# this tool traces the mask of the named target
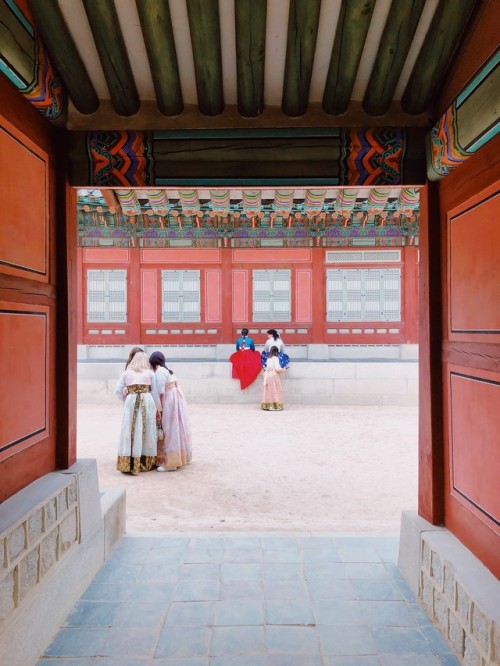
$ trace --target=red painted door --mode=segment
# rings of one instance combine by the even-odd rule
[[[0,502],[44,474],[58,468],[67,467],[74,459],[75,420],[74,385],[70,381],[70,353],[76,356],[76,344],[69,342],[74,330],[67,316],[68,289],[66,247],[65,184],[57,179],[57,133],[21,96],[4,77],[0,77],[0,163],[2,195],[1,199],[0,250],[0,413]]]
[[[440,183],[441,237],[443,241],[443,334],[442,357],[443,383],[444,483],[444,523],[496,576],[500,575],[500,336],[500,264],[498,257],[500,242],[500,217],[499,166],[500,136]]]

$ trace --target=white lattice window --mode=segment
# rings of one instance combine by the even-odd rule
[[[284,322],[291,321],[291,300],[290,296],[291,288],[291,271],[286,269],[280,270],[253,270],[253,322],[260,322],[266,321],[275,322]]]
[[[200,270],[162,270],[162,322],[197,322],[201,320],[200,295]]]
[[[118,322],[123,323],[127,321],[127,270],[87,270],[87,322],[91,323],[96,322]]]
[[[401,272],[399,268],[390,269],[327,269],[327,321],[331,322],[338,321],[355,322],[360,321],[401,321]]]

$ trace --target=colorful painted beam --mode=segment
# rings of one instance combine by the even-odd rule
[[[35,108],[47,119],[58,125],[65,125],[67,110],[67,93],[62,81],[56,72],[48,52],[34,28],[32,18],[27,8],[20,8],[20,4],[12,0],[0,0],[0,70],[16,87]]]
[[[404,184],[423,184],[425,180],[425,164],[424,131],[399,128],[343,128],[324,136],[291,131],[286,136],[281,134],[261,136],[257,133],[247,133],[244,137],[227,138],[226,132],[212,133],[208,139],[195,131],[171,138],[166,132],[113,131],[99,132],[70,132],[70,183],[79,187],[96,186],[149,187],[164,186],[174,182],[180,187],[214,183],[220,180],[229,184],[244,179],[264,183],[280,180],[284,186],[288,181],[315,182],[320,181],[321,185],[380,186],[392,186]]]
[[[478,150],[500,132],[500,48],[465,87],[431,130],[426,139],[427,161],[427,175],[430,181],[439,180],[453,171]]]

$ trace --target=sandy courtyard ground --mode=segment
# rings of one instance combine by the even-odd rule
[[[88,404],[80,401],[78,412],[78,457],[97,459],[100,488],[124,487],[127,495],[127,532],[154,531],[371,531],[399,533],[401,511],[417,508],[417,407],[344,407],[291,405],[282,412],[265,412],[253,405],[189,405],[193,435],[193,461],[189,466],[172,473],[149,472],[133,478],[115,470],[117,441],[122,413],[122,404]]]

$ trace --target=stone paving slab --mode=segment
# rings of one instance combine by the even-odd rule
[[[433,627],[397,569],[398,536],[386,535],[326,533],[191,534],[146,534],[124,536],[69,615],[36,666],[143,666],[150,664],[165,666],[453,666],[460,664],[437,629]]]

